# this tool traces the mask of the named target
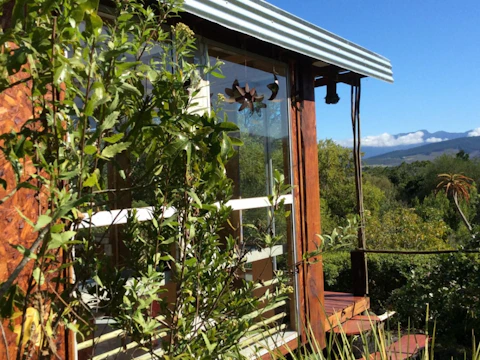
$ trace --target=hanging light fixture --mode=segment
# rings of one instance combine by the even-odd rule
[[[337,83],[333,76],[329,76],[328,80],[326,93],[325,100],[326,104],[336,104],[339,102],[340,98],[337,93]]]

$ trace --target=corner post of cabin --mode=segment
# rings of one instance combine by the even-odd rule
[[[305,59],[301,59],[293,66],[292,77],[293,90],[292,99],[292,136],[293,147],[295,191],[297,246],[297,262],[298,266],[299,288],[300,322],[302,327],[299,331],[302,335],[302,342],[313,335],[321,347],[325,346],[325,337],[324,324],[325,320],[324,303],[323,265],[321,255],[309,256],[308,254],[318,249],[321,244],[319,235],[321,230],[320,223],[320,206],[316,122],[314,87],[314,74],[311,62]]]

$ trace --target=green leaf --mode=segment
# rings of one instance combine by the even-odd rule
[[[230,139],[226,133],[223,133],[223,137],[221,141],[221,156],[224,157],[228,156],[233,149],[232,148],[232,144]]]
[[[102,30],[103,22],[100,16],[97,15],[97,14],[93,12],[89,14],[89,15],[86,19],[86,29],[93,34],[97,36],[101,35]]]
[[[84,150],[85,154],[90,155],[91,155],[97,152],[97,147],[93,145],[88,145],[86,146],[85,146]]]
[[[209,73],[211,74],[211,75],[215,77],[220,79],[224,79],[225,77],[224,75],[215,71],[213,71]]]
[[[61,62],[60,63],[55,69],[54,73],[54,77],[53,81],[55,85],[59,85],[64,82],[70,70],[69,67],[68,63],[64,61],[59,57],[57,57],[57,61]]]
[[[185,149],[186,146],[189,141],[189,139],[182,135],[180,135],[177,140],[174,141],[168,145],[165,149],[165,153],[167,156],[176,157],[179,153],[181,150]]]
[[[117,120],[120,113],[117,111],[115,111],[113,112],[107,116],[101,125],[101,129],[102,131],[111,129],[112,128],[113,128],[116,123]]]
[[[53,233],[58,233],[62,232],[65,226],[63,223],[58,223],[60,224],[56,224],[51,227],[50,231]]]
[[[16,249],[18,251],[23,255],[28,258],[33,259],[37,259],[37,255],[34,253],[33,253],[28,249],[21,245],[12,245],[12,247]]]
[[[235,123],[227,121],[224,121],[219,124],[220,129],[228,131],[238,131],[239,129],[237,125]]]
[[[84,112],[86,116],[91,116],[96,107],[100,104],[105,102],[107,100],[107,96],[105,94],[105,90],[104,85],[100,82],[95,82],[92,86],[92,93],[85,107]]]
[[[32,274],[32,275],[34,279],[37,283],[37,284],[41,286],[45,281],[45,277],[42,271],[41,271],[39,267],[35,268]]]
[[[68,322],[66,325],[68,329],[74,332],[75,333],[79,332],[79,324],[77,323]],[[80,332],[79,334],[81,334]]]
[[[108,137],[104,137],[103,140],[109,143],[116,143],[123,138],[124,134],[125,133],[118,133]]]
[[[230,140],[233,146],[242,146],[244,145],[243,141],[237,138],[231,137],[230,136]]]
[[[98,181],[96,173],[92,173],[83,183],[83,186],[86,187],[92,187],[96,185]]]
[[[34,190],[38,190],[38,187],[28,182],[23,182],[17,185],[17,187],[18,189],[25,188]]]
[[[188,193],[194,201],[198,204],[200,208],[202,207],[202,203],[200,199],[196,193],[192,191],[188,192]]]
[[[95,275],[91,278],[99,285],[97,286],[103,287],[103,284],[101,280],[98,275]]]
[[[8,290],[8,291],[2,300],[0,307],[0,315],[2,319],[8,318],[12,317],[15,311],[14,303],[18,293],[18,286],[16,285],[12,285]]]
[[[207,336],[204,332],[201,332],[203,338],[207,349],[210,354],[213,352],[217,345],[217,343],[215,343],[211,344]]]
[[[120,86],[121,89],[127,91],[125,92],[130,92],[138,96],[142,96],[142,93],[135,87],[125,82]]]
[[[121,142],[123,143],[119,143],[105,147],[101,153],[102,157],[109,158],[111,158],[120,153],[128,149],[131,143],[129,142]]]
[[[43,228],[50,223],[51,223],[52,219],[50,216],[43,214],[44,215],[40,215],[35,226],[34,227],[34,231],[38,231]]]
[[[58,248],[68,244],[72,238],[76,235],[76,231],[65,231],[67,232],[59,233],[55,233],[51,234],[51,239],[48,244],[47,250],[57,249]]]

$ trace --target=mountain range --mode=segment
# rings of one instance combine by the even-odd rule
[[[480,157],[480,136],[471,136],[473,130],[455,133],[443,131],[439,131],[431,133],[426,130],[420,130],[414,132],[391,135],[385,134],[378,137],[368,137],[362,140],[366,146],[362,146],[362,151],[364,154],[364,163],[370,165],[385,165],[393,166],[401,164],[403,162],[411,162],[425,160],[431,160],[443,154],[455,154],[462,150],[469,154],[470,157]],[[375,141],[386,146],[368,146]]]

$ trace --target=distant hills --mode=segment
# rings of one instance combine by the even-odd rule
[[[387,153],[400,150],[405,150],[418,147],[426,144],[440,142],[440,141],[451,140],[459,138],[466,138],[471,131],[455,133],[443,131],[439,131],[431,133],[426,130],[419,130],[414,132],[396,134],[391,137],[396,140],[417,134],[420,132],[423,133],[422,138],[423,142],[417,143],[400,145],[392,146],[369,146],[365,144],[367,146],[362,146],[362,150],[365,159],[373,157]]]
[[[462,150],[469,154],[470,157],[480,157],[480,136],[472,137],[467,137],[468,132],[460,134],[463,136],[456,137],[451,140],[446,140],[432,143],[425,145],[405,145],[410,148],[400,150],[392,151],[373,156],[371,151],[369,157],[365,156],[364,163],[367,165],[378,165],[395,166],[405,162],[410,163],[415,161],[432,160],[443,154],[450,154],[454,155]],[[457,136],[461,133],[455,133],[437,132],[430,135],[435,135],[434,137],[444,139],[451,135]],[[367,149],[362,147],[362,151],[366,152]],[[387,148],[392,150],[392,147]]]

